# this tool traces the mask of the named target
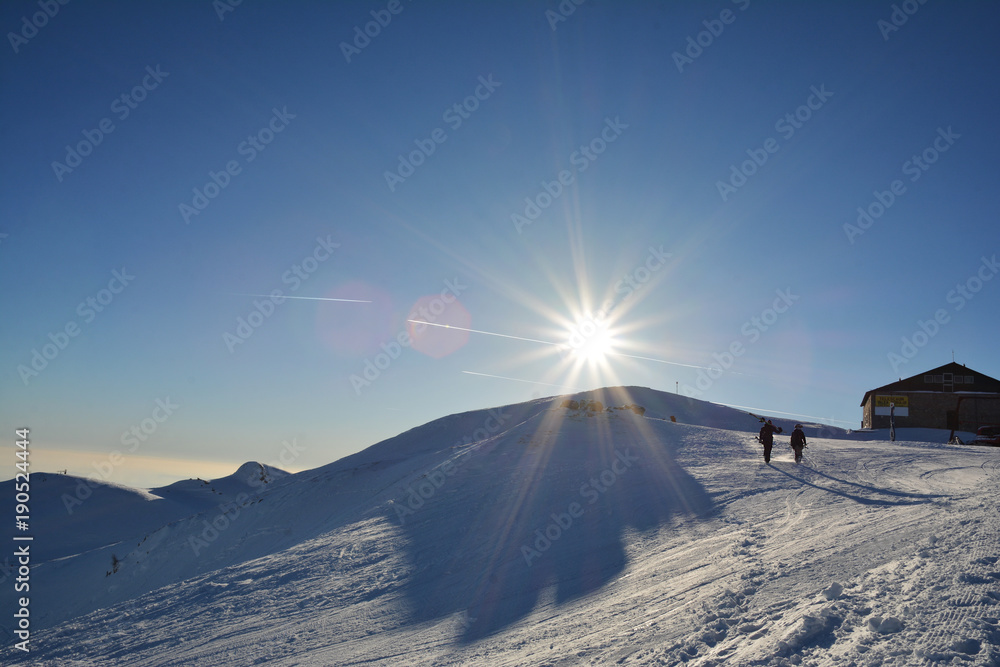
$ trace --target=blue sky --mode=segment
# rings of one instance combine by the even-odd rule
[[[205,1],[180,3],[6,2],[0,10],[7,43],[0,51],[4,91],[0,216],[1,346],[0,418],[5,430],[31,428],[33,465],[139,485],[226,474],[249,459],[297,470],[321,465],[443,415],[599,386],[631,384],[858,427],[865,390],[956,360],[989,375],[1000,376],[995,183],[999,173],[996,3],[689,2],[311,2],[222,4]],[[584,356],[576,349],[604,336],[611,346]]]

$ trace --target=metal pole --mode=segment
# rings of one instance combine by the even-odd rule
[[[890,440],[894,442],[895,440],[894,414],[894,410],[895,406],[894,402],[890,402]]]

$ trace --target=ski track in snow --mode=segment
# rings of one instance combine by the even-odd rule
[[[460,447],[442,446],[391,462],[366,461],[354,469],[332,466],[296,475],[253,500],[192,566],[188,539],[201,526],[194,518],[173,523],[123,560],[122,570],[107,577],[82,555],[59,562],[74,577],[99,577],[94,610],[33,631],[31,654],[14,651],[9,637],[0,658],[4,664],[61,665],[544,665],[983,665],[1000,667],[1000,526],[995,499],[1000,480],[1000,449],[935,444],[810,438],[802,465],[795,465],[785,437],[776,441],[771,465],[764,465],[752,418],[740,431],[669,422],[662,412],[597,414],[558,407],[527,412],[485,440]],[[628,504],[630,515],[657,516],[657,523],[627,522],[595,544],[567,532],[529,568],[515,549],[497,563],[490,552],[493,536],[455,518],[491,516],[487,500],[508,499],[533,483],[569,490],[526,518],[522,536],[546,525],[548,512],[566,512],[578,486],[602,468],[585,470],[571,455],[573,446],[636,451],[640,435],[669,450],[677,484],[704,490],[712,504],[706,511],[654,513],[648,506]],[[618,535],[625,562],[602,571],[607,578],[592,588],[550,579],[531,590],[521,585],[557,559],[582,562]],[[630,483],[647,481],[637,469],[655,464],[647,456],[608,487],[591,511],[578,520],[580,532],[617,519],[615,504],[655,495]],[[390,519],[406,485],[417,484],[448,459],[457,468],[405,525]],[[477,599],[477,586],[518,611],[482,634],[476,610],[454,604]],[[150,571],[168,564],[193,575],[144,590]],[[555,576],[588,576],[585,569],[555,568]],[[471,577],[461,564],[485,569]],[[444,442],[460,441],[462,432],[448,434]],[[50,564],[32,570],[39,580]],[[496,577],[517,586],[492,585]]]

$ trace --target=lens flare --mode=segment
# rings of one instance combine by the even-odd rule
[[[614,354],[614,339],[607,322],[591,317],[579,319],[567,334],[567,345],[574,356],[587,362],[596,365],[605,363],[609,355]]]

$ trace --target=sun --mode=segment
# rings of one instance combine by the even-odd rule
[[[576,358],[594,365],[605,365],[608,356],[614,353],[615,342],[608,323],[602,319],[597,319],[593,317],[585,317],[580,319],[568,330],[566,346]]]

